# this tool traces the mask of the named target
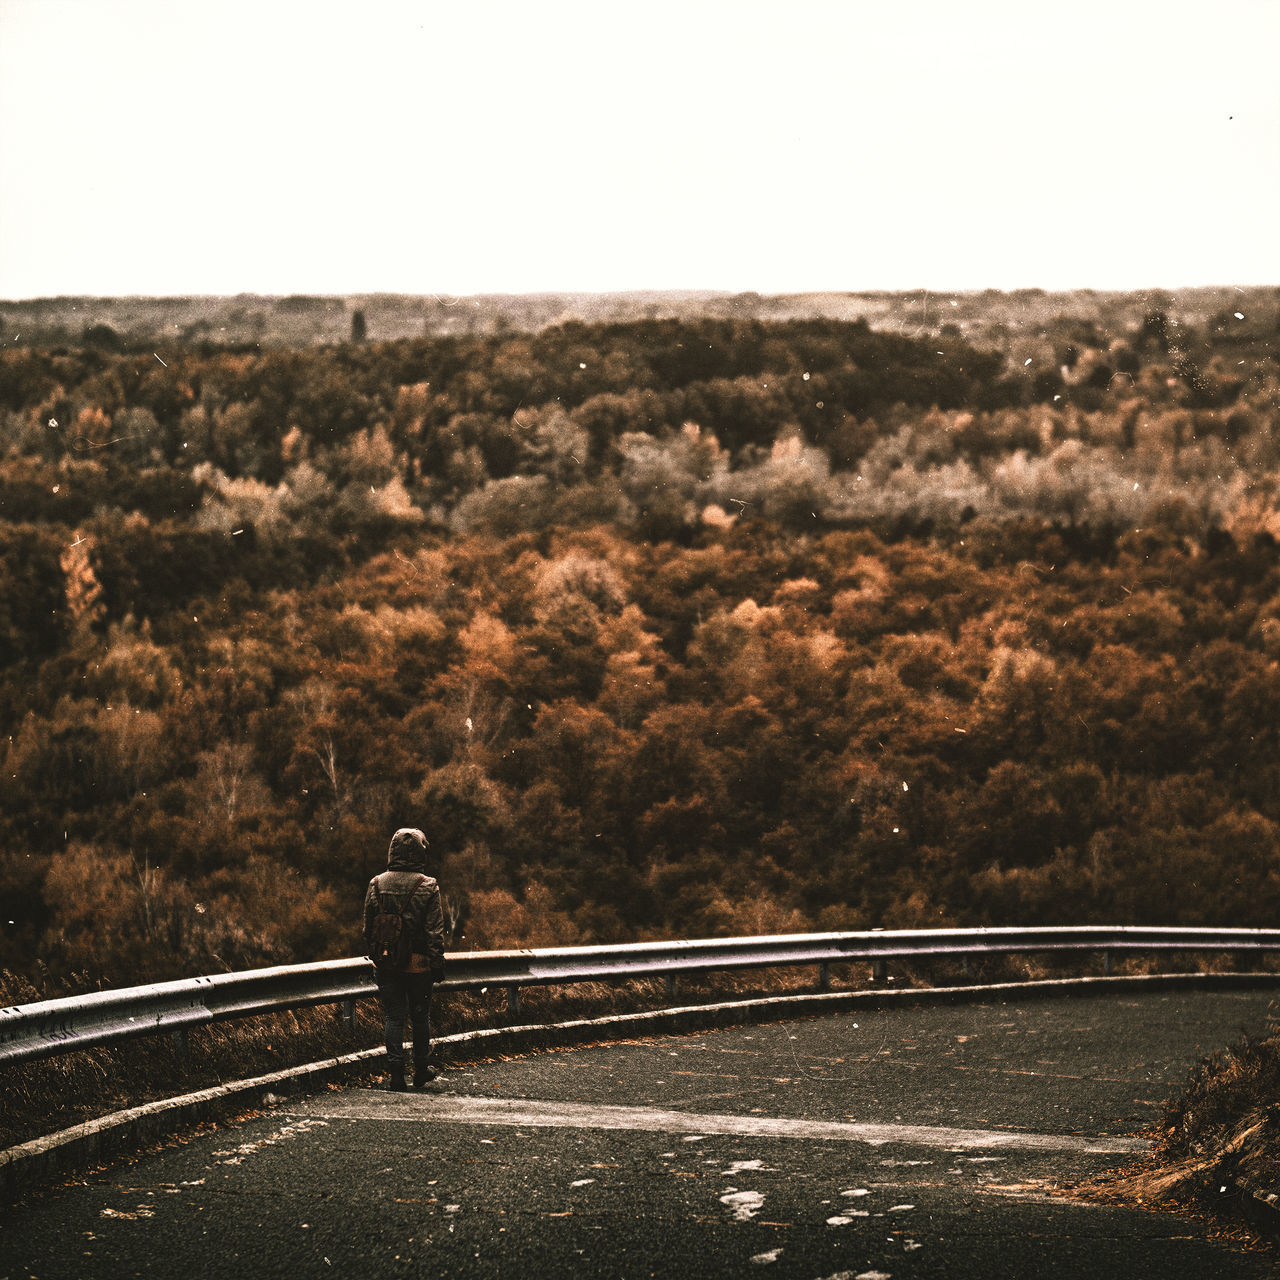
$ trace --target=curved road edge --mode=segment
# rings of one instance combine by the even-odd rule
[[[984,1000],[1068,997],[1095,993],[1280,986],[1280,973],[1123,975],[938,988],[879,988],[785,996],[673,1008],[560,1023],[501,1027],[456,1033],[433,1040],[433,1056],[444,1062],[462,1062],[514,1052],[529,1052],[627,1036],[689,1033],[716,1028],[784,1020],[860,1008],[884,1008],[930,1004],[956,1004]],[[62,1175],[96,1166],[196,1125],[274,1104],[284,1095],[310,1093],[372,1072],[386,1053],[381,1046],[130,1108],[0,1151],[0,1198],[8,1202]],[[1280,1197],[1265,1190],[1240,1186],[1239,1191],[1267,1210],[1260,1217],[1280,1220]]]

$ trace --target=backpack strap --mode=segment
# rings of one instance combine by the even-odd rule
[[[387,910],[384,900],[384,894],[391,892],[383,888],[382,881],[383,877],[394,873],[389,870],[381,873],[375,878],[376,890],[378,897],[378,910]],[[424,873],[419,872],[417,882],[409,892],[404,906],[407,908],[413,896],[429,877]],[[402,910],[394,913],[403,916],[404,912]]]

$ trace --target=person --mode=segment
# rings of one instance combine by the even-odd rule
[[[385,1038],[389,1073],[388,1089],[406,1091],[404,1043],[406,1016],[412,1024],[414,1073],[413,1088],[420,1088],[439,1074],[428,1060],[430,1048],[430,1007],[433,984],[444,976],[444,927],[441,894],[437,880],[426,874],[428,841],[421,829],[401,827],[391,838],[388,855],[388,869],[370,880],[364,902],[364,935],[366,944],[373,944],[374,917],[383,912],[399,914],[409,942],[409,958],[403,966],[379,965],[377,969],[378,994],[385,1018]]]

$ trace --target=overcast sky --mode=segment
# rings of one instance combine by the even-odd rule
[[[658,288],[788,291],[1280,284],[1280,0],[1076,0],[1066,4],[784,0],[433,2],[290,0],[0,0],[0,298],[87,294],[607,291]]]

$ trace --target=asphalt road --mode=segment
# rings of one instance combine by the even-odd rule
[[[1198,1057],[1268,1023],[1275,1000],[1260,992],[1174,993],[894,1010],[582,1048],[453,1070],[420,1094],[397,1095],[367,1088],[337,1089],[189,1139],[7,1209],[0,1231],[0,1277],[214,1276],[685,1277],[761,1276],[765,1280],[905,1280],[909,1277],[1140,1277],[1205,1280],[1275,1275],[1277,1256],[1213,1240],[1192,1220],[1065,1198],[1059,1189],[1136,1158],[1145,1145],[1138,1136]]]

